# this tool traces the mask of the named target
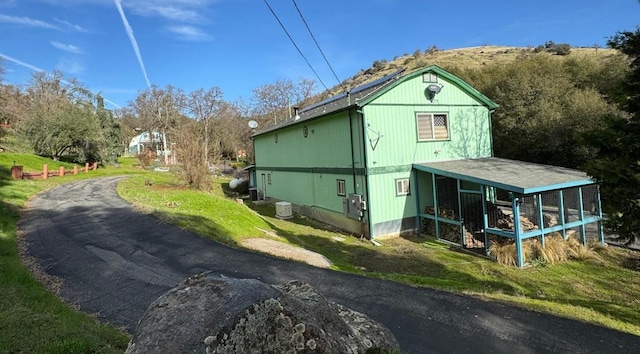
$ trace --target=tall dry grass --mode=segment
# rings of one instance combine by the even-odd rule
[[[605,245],[595,242],[590,242],[584,245],[574,235],[564,239],[560,233],[551,233],[545,237],[544,246],[537,238],[525,240],[522,247],[523,255],[525,262],[530,262],[537,260],[547,264],[561,263],[572,259],[580,261],[593,260],[601,260],[597,253],[606,249]],[[515,244],[514,240],[504,239],[493,240],[489,248],[489,254],[496,258],[499,263],[504,265],[517,266],[517,257]]]

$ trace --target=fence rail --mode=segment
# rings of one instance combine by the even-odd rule
[[[98,166],[97,161],[92,164],[86,163],[84,167],[80,169],[75,164],[72,170],[67,169],[66,170],[64,166],[60,166],[58,170],[49,170],[47,163],[43,165],[42,171],[36,172],[23,172],[23,166],[19,165],[15,165],[11,167],[11,175],[14,180],[25,179],[47,179],[50,177],[63,177],[67,175],[76,174],[80,172],[84,172],[86,173],[92,170],[96,170]]]

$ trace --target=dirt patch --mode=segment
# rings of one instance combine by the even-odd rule
[[[298,247],[289,245],[278,241],[261,238],[249,238],[241,241],[240,244],[244,247],[280,257],[304,262],[317,267],[326,268],[331,267],[332,263],[327,258],[320,254]]]

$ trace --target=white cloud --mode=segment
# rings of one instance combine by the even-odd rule
[[[66,74],[71,74],[76,75],[84,72],[86,68],[85,68],[84,64],[81,60],[68,58],[62,58],[56,66],[57,69],[62,71]]]
[[[179,35],[179,39],[190,41],[201,41],[210,39],[209,35],[197,28],[192,26],[184,25],[180,25],[176,26],[170,26],[166,27],[167,30],[175,34]]]
[[[55,21],[63,25],[67,28],[78,32],[88,33],[89,31],[86,29],[78,25],[70,23],[70,22],[56,18]]]
[[[50,41],[50,44],[54,47],[61,50],[76,54],[83,54],[82,50],[76,46],[69,44],[65,44],[58,42],[54,41]]]
[[[0,14],[0,22],[7,23],[17,24],[26,26],[42,28],[49,29],[58,30],[60,29],[56,26],[47,22],[35,19],[32,19],[28,17],[24,17],[12,16]]]
[[[152,17],[158,16],[172,21],[176,21],[186,23],[203,22],[205,19],[203,14],[207,8],[219,0],[138,0],[125,3],[126,7],[131,9],[135,14],[143,16]]]

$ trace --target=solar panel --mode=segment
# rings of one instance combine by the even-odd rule
[[[394,78],[398,75],[405,71],[405,69],[402,69],[376,80],[373,81],[362,85],[357,87],[350,90],[350,94],[354,94],[356,93],[378,85],[386,82]]]
[[[354,88],[349,91],[349,94],[354,94],[382,84],[387,82],[396,77],[405,71],[405,69],[401,69],[391,74],[385,76],[379,79],[373,81]],[[336,101],[346,97],[348,93],[342,93],[335,96],[330,97],[305,108],[300,111],[302,113],[313,109]]]
[[[346,97],[346,93],[342,93],[335,96],[330,97],[314,104],[306,107],[302,110],[299,112],[304,112],[323,105],[336,101],[345,97]]]

